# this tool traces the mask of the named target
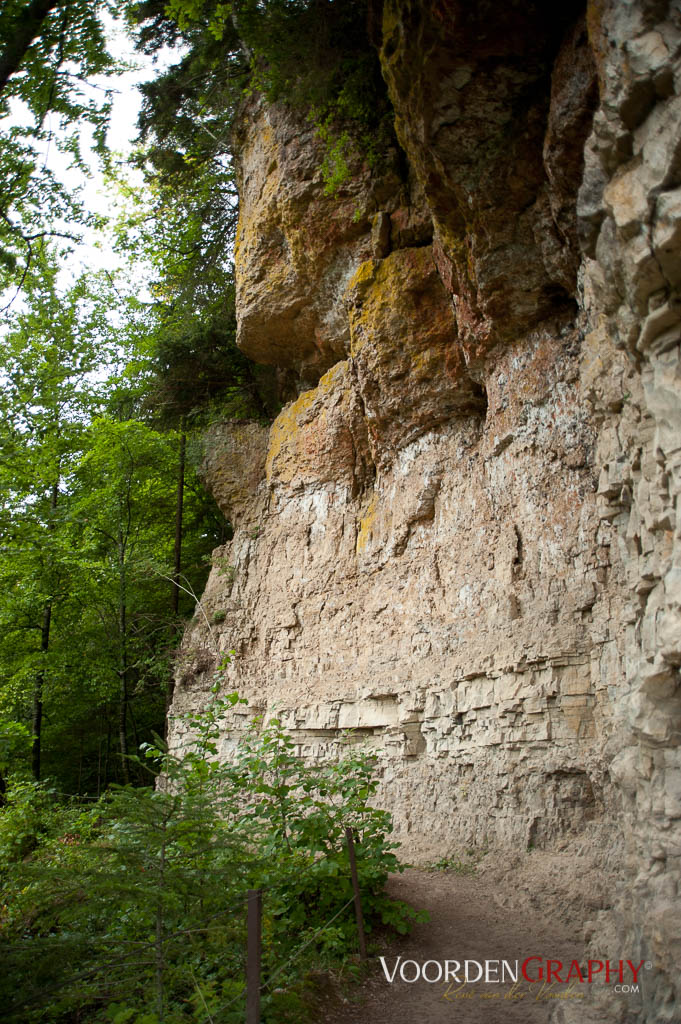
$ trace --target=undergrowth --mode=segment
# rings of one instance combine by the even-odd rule
[[[345,831],[350,825],[357,840],[358,867],[367,932],[385,925],[405,934],[419,914],[383,892],[388,873],[399,870],[390,814],[368,804],[377,787],[374,757],[354,750],[338,762],[308,766],[277,718],[255,718],[227,761],[218,756],[218,737],[228,713],[240,703],[236,693],[220,698],[217,678],[209,708],[174,724],[187,736],[184,745],[170,752],[159,740],[136,760],[150,772],[148,788],[115,787],[89,806],[61,798],[49,785],[13,779],[0,815],[0,956],[3,966],[0,994],[6,1020],[17,1024],[83,1022],[118,1024],[174,1024],[210,1021],[232,1024],[243,1022],[246,898],[248,889],[263,889],[263,1024],[305,1021],[308,977],[326,969],[351,975],[358,970],[355,952],[357,941]]]

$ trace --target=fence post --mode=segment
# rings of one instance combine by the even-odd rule
[[[351,874],[354,893],[354,898],[355,912],[358,932],[360,959],[364,962],[367,958],[365,935],[362,909],[356,862],[355,851],[352,829],[346,826],[345,832],[348,848]]]
[[[247,897],[247,947],[246,980],[247,989],[246,1002],[246,1024],[260,1024],[260,993],[262,894],[262,890],[248,890]]]

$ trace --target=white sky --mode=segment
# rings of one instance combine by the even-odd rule
[[[181,51],[164,49],[153,59],[134,50],[133,43],[121,21],[114,21],[107,18],[106,22],[111,54],[132,65],[132,69],[120,76],[108,79],[103,76],[93,84],[113,88],[114,94],[107,143],[111,150],[120,154],[123,159],[130,155],[137,132],[137,120],[141,105],[141,95],[137,87],[141,83],[152,78],[156,73],[178,59]],[[110,213],[115,196],[106,185],[94,156],[91,162],[92,177],[86,183],[82,194],[87,209],[103,215]],[[105,240],[88,233],[84,245],[79,246],[75,255],[77,263],[82,267],[111,269],[116,260]],[[73,172],[62,170],[62,180],[68,183]],[[141,173],[128,170],[138,180],[141,188],[143,184]],[[83,140],[92,133],[87,128],[83,133]]]
[[[90,81],[92,85],[103,90],[110,87],[114,95],[107,141],[109,148],[125,159],[130,154],[137,131],[137,120],[141,105],[141,95],[137,87],[140,83],[150,79],[161,69],[178,60],[182,50],[164,49],[154,58],[137,53],[122,21],[105,18],[110,50],[114,56],[131,65],[131,69],[119,76],[97,76]],[[96,156],[92,152],[92,129],[86,124],[81,131],[81,150],[90,167],[90,178],[85,178],[81,172],[69,167],[69,158],[53,144],[41,149],[45,164],[71,191],[82,187],[81,197],[88,211],[104,215],[111,213],[116,194],[106,184]],[[77,275],[85,269],[106,269],[113,271],[121,264],[104,235],[85,229],[82,243],[74,246],[73,257],[64,272],[64,284],[68,283],[71,274]],[[14,102],[11,107],[11,118],[16,122],[26,121],[20,104]],[[127,175],[138,180],[141,188],[143,184],[141,174],[128,169]],[[55,135],[59,132],[58,119],[53,118],[52,125]],[[140,264],[139,277],[143,279],[146,275],[144,266]]]

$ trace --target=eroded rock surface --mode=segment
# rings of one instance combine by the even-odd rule
[[[567,1022],[679,1019],[681,832],[681,545],[677,512],[681,475],[681,16],[677,2],[601,0],[548,17],[546,4],[384,1],[377,41],[410,171],[405,182],[388,163],[378,176],[361,167],[341,197],[325,196],[315,138],[285,110],[255,104],[243,129],[237,281],[240,343],[249,356],[297,372],[301,392],[270,428],[232,423],[214,428],[204,472],[236,533],[220,552],[203,601],[213,638],[198,618],[187,636],[175,712],[201,704],[220,650],[236,649],[229,680],[257,711],[276,705],[307,757],[334,755],[344,743],[363,743],[381,754],[381,802],[391,809],[408,854],[433,859],[461,846],[549,846],[563,836],[586,838],[574,875],[606,865],[620,880],[608,906],[585,907],[583,923],[601,954],[652,962],[639,997],[560,1007],[555,1018]]]
[[[240,219],[237,233],[235,259],[239,297],[238,344],[256,362],[295,369],[303,386],[315,383],[321,374],[349,352],[349,330],[341,299],[346,286],[360,261],[370,258],[379,239],[372,239],[371,225],[380,211],[397,210],[400,199],[400,181],[389,170],[378,180],[366,166],[356,165],[354,176],[341,197],[327,194],[322,176],[323,148],[311,125],[292,115],[284,106],[253,101],[244,112],[239,169]]]

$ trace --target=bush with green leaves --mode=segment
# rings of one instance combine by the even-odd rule
[[[218,735],[225,716],[240,700],[235,694],[221,699],[216,691],[207,709],[186,719],[190,742],[172,753],[159,744],[146,747],[143,760],[157,778],[149,788],[117,787],[89,808],[62,808],[62,828],[36,828],[28,844],[24,807],[31,799],[38,818],[41,801],[55,802],[42,786],[31,784],[32,799],[21,786],[8,789],[8,806],[0,812],[0,855],[8,869],[0,899],[0,954],[4,967],[0,996],[9,1021],[87,1021],[144,1024],[218,1020],[227,1024],[243,1020],[246,900],[248,889],[263,889],[263,1022],[304,1021],[303,987],[309,970],[353,962],[357,939],[353,910],[345,828],[350,825],[357,839],[358,868],[367,930],[384,923],[406,932],[416,913],[384,894],[387,875],[398,868],[389,815],[368,804],[377,787],[374,759],[353,747],[347,757],[331,764],[308,765],[296,753],[294,743],[276,718],[254,719],[227,762],[218,756]]]

